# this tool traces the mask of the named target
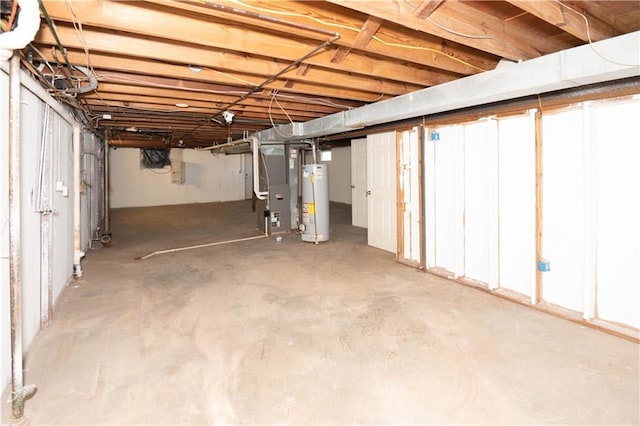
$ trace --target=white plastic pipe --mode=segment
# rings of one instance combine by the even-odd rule
[[[253,153],[253,170],[254,192],[257,198],[261,200],[265,200],[268,196],[269,192],[268,191],[259,191],[259,171],[260,149],[260,141],[256,136],[251,138]]]
[[[73,151],[74,149],[73,172],[74,177],[73,184],[74,191],[73,210],[74,234],[74,260],[73,271],[74,277],[78,278],[82,277],[81,259],[84,255],[81,249],[81,183],[80,164],[81,158],[80,125],[76,124],[73,128]]]
[[[29,44],[34,38],[40,26],[40,14],[38,0],[19,0],[20,12],[15,30],[0,34],[0,60],[7,61],[12,55],[14,50],[18,50],[23,48]]]
[[[156,255],[177,252],[214,246],[246,241],[254,240],[264,238],[269,236],[265,234],[264,235],[241,238],[231,240],[209,243],[183,247],[156,251],[141,257],[136,258],[136,260],[143,260],[147,259]]]

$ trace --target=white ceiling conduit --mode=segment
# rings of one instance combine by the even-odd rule
[[[39,8],[37,0],[19,0],[20,11],[18,17],[17,24],[14,30],[0,34],[0,60],[7,61],[12,55],[14,50],[21,49],[25,47],[34,40],[36,34],[40,26],[40,17]]]

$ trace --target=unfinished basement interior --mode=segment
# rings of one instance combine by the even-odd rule
[[[1,0],[0,15],[0,424],[640,424],[640,1],[523,0],[278,0]]]

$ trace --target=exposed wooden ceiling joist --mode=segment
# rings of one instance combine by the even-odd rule
[[[597,41],[618,35],[618,32],[611,26],[592,16],[588,17],[585,12],[573,7],[554,0],[539,0],[535,1],[527,0],[506,0],[510,3],[535,16],[567,32],[584,41]]]
[[[107,128],[141,145],[147,140],[167,146],[202,146],[270,127],[274,124],[313,119],[494,69],[501,59],[524,60],[584,44],[589,38],[594,41],[640,29],[640,11],[637,2],[617,0],[603,1],[551,0],[409,0],[387,1],[342,0],[315,1],[295,0],[75,0],[44,0],[44,5],[55,24],[59,44],[44,19],[35,42],[23,52],[31,70],[59,76],[74,75],[75,84],[87,85],[86,75],[67,69],[62,50],[72,66],[88,67],[98,77],[98,91],[77,95],[77,103],[96,131]],[[220,114],[228,109],[236,115],[232,124],[225,123]],[[308,58],[303,57],[331,38],[333,42]],[[65,99],[62,89],[50,88],[53,95]]]
[[[415,16],[415,10],[410,3],[402,2],[387,3],[383,2],[365,2],[357,0],[328,0],[326,1],[389,20],[432,35],[440,37],[511,60],[520,60],[534,58],[546,53],[561,50],[569,46],[560,44],[550,39],[543,40],[530,38],[526,32],[511,23],[506,22],[472,8],[459,1],[444,2],[427,20]]]

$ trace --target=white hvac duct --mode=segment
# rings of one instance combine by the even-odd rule
[[[0,34],[0,60],[6,61],[12,56],[13,50],[25,48],[34,38],[40,26],[40,12],[37,0],[19,0],[20,12],[15,30]]]
[[[251,140],[253,152],[253,180],[254,192],[257,198],[261,200],[265,200],[268,196],[269,192],[268,191],[259,191],[259,173],[260,149],[260,140],[256,137],[252,137]]]

